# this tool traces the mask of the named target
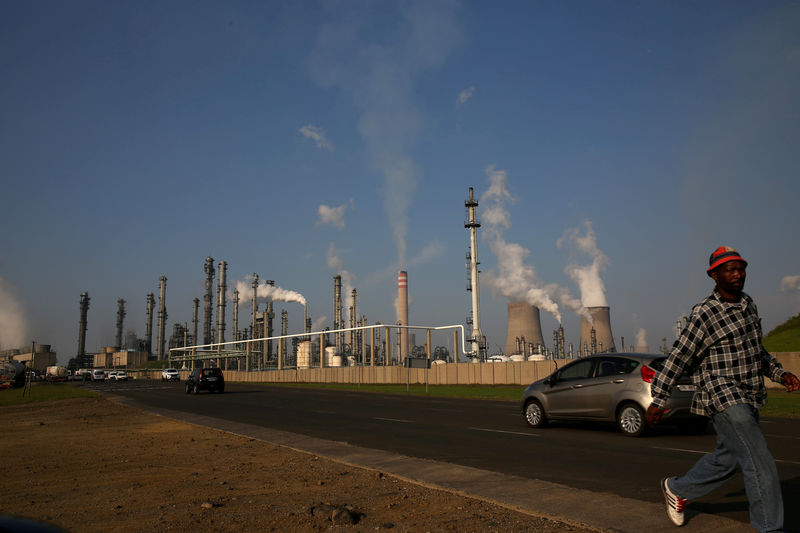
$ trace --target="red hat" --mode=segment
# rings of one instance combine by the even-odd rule
[[[747,263],[734,248],[726,246],[720,246],[712,253],[709,259],[709,267],[706,272],[710,275],[712,271],[724,263],[731,261],[742,261],[747,267]]]

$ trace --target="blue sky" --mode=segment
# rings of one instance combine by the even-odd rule
[[[396,270],[409,270],[410,323],[424,325],[462,324],[471,310],[464,259],[468,243],[464,204],[471,186],[479,199],[482,325],[493,353],[505,345],[507,300],[534,289],[557,305],[556,313],[542,312],[542,329],[548,347],[560,313],[568,343],[579,343],[579,315],[564,302],[589,299],[574,272],[591,270],[610,309],[615,339],[645,338],[651,350],[674,339],[676,321],[713,288],[704,271],[711,250],[722,244],[736,247],[750,263],[746,290],[757,300],[766,332],[800,310],[800,252],[797,247],[800,152],[796,148],[800,115],[800,5],[796,2],[226,2],[8,2],[0,3],[0,178],[2,185],[0,268],[0,348],[39,342],[53,345],[63,363],[77,351],[80,293],[91,295],[87,350],[114,344],[117,298],[127,300],[125,327],[144,337],[146,295],[166,276],[169,324],[191,322],[193,297],[203,298],[205,256],[228,262],[228,290],[254,273],[304,297],[315,325],[331,325],[334,274],[341,273],[359,293],[359,312],[371,322],[395,322]],[[302,306],[276,301],[275,308],[288,310],[290,332],[301,331]],[[514,249],[524,276],[516,279],[502,251]],[[506,217],[493,226],[492,206]],[[240,311],[240,323],[249,323],[249,307]],[[494,182],[505,194],[486,195]],[[228,305],[228,339],[233,319]]]

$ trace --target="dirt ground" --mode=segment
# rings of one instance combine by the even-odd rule
[[[0,408],[0,454],[3,477],[0,486],[0,515],[35,519],[73,532],[114,531],[148,532],[200,530],[225,532],[274,531],[360,531],[557,532],[583,532],[594,531],[542,517],[532,516],[489,503],[413,484],[379,472],[347,466],[324,458],[215,430],[166,419],[102,399],[76,399]]]

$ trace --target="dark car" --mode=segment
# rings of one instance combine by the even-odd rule
[[[192,392],[196,394],[203,390],[214,392],[224,392],[224,378],[221,369],[217,368],[206,368],[195,368],[189,375],[186,382],[186,392],[187,394]]]
[[[578,420],[615,422],[624,435],[635,437],[642,435],[646,428],[644,413],[651,402],[650,385],[656,373],[662,369],[666,357],[658,354],[610,353],[586,357],[570,363],[543,379],[535,382],[526,389],[522,397],[522,413],[530,427],[542,427],[550,420]],[[697,432],[705,429],[709,419],[689,413],[695,387],[688,376],[682,376],[671,393],[662,422],[682,425],[686,430]]]

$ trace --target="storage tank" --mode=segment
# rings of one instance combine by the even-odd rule
[[[342,359],[340,355],[336,355],[336,346],[329,346],[325,348],[325,354],[326,366],[331,367],[342,367]]]
[[[312,359],[311,355],[312,353],[312,341],[303,341],[298,344],[297,357],[297,368],[310,368]]]

